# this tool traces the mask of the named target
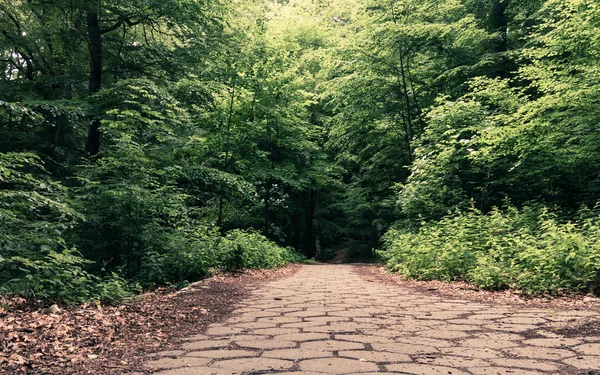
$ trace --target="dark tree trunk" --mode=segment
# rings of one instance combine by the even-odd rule
[[[87,27],[89,40],[90,56],[89,92],[90,95],[99,91],[101,87],[102,77],[102,41],[98,13],[94,11],[87,13]],[[100,121],[97,119],[92,119],[89,126],[86,147],[86,151],[88,155],[93,156],[99,153],[100,143],[100,129],[99,131]]]
[[[509,0],[495,0],[492,6],[490,17],[490,24],[492,31],[498,33],[498,39],[494,45],[494,52],[500,54],[500,59],[497,76],[508,79],[510,71],[510,63],[506,54],[508,50],[508,12]]]
[[[308,194],[306,208],[306,213],[305,217],[306,221],[305,248],[304,251],[307,258],[312,258],[316,256],[316,249],[314,225],[313,225],[315,205],[315,193],[313,189],[309,189]]]

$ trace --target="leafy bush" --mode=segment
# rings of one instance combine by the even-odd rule
[[[402,274],[409,278],[423,279],[464,280],[474,283],[477,287],[488,289],[516,288],[527,294],[595,291],[600,289],[600,215],[597,211],[581,211],[580,218],[575,222],[561,222],[546,209],[538,209],[527,207],[522,210],[509,207],[503,211],[495,209],[486,215],[474,210],[445,217],[437,222],[422,223],[422,227],[415,232],[392,229],[383,237],[383,249],[376,251],[391,270]]]
[[[288,247],[284,248],[279,246],[262,235],[253,231],[233,230],[221,236],[216,228],[212,228],[195,223],[179,230],[171,235],[171,240],[163,252],[151,252],[142,260],[142,271],[137,279],[146,286],[165,284],[181,285],[189,281],[197,280],[209,275],[212,269],[222,269],[228,272],[234,272],[246,269],[276,268],[283,266],[289,262],[304,262],[307,258]]]
[[[186,281],[195,281],[208,275],[211,268],[219,267],[219,248],[220,236],[216,228],[212,229],[204,225],[192,221],[187,225],[169,234],[169,240],[162,252],[152,251],[143,258],[141,271],[137,279],[146,286],[170,283],[175,283],[179,284]]]
[[[128,295],[126,283],[116,275],[102,279],[89,273],[84,269],[92,262],[85,260],[75,249],[70,249],[61,235],[82,218],[72,207],[66,195],[66,188],[58,182],[51,180],[40,159],[35,154],[21,153],[0,153],[0,183],[3,187],[0,191],[0,294],[16,294],[27,298],[46,299],[71,303],[97,299],[107,302],[116,303]]]
[[[256,269],[264,268],[268,269],[280,267],[291,261],[302,261],[303,257],[290,248],[282,248],[259,233],[251,231],[233,230],[227,233],[220,245],[221,255],[220,266],[229,271],[237,271],[245,268]]]
[[[1,268],[13,277],[0,285],[0,293],[5,294],[13,293],[28,298],[45,299],[70,303],[76,303],[97,300],[111,304],[118,304],[124,298],[130,295],[126,281],[115,274],[109,277],[102,279],[85,271],[84,267],[91,262],[84,260],[76,251],[66,249],[61,252],[49,251],[47,255],[40,259],[33,259],[16,256],[3,260]]]

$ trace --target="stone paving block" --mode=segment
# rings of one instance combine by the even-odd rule
[[[449,375],[447,374],[456,375],[471,375],[466,372],[449,367],[439,366],[424,364],[414,364],[402,363],[400,364],[395,364],[385,365],[385,367],[388,371],[401,372],[405,374],[422,375]]]
[[[507,358],[496,358],[488,360],[494,365],[497,365],[503,367],[512,367],[526,369],[530,369],[542,371],[555,371],[558,369],[557,365],[551,363],[546,361],[540,361],[523,359]]]
[[[298,328],[276,327],[274,328],[256,329],[252,331],[252,333],[262,335],[266,335],[271,336],[285,334],[300,333],[301,329],[299,328]]]
[[[233,375],[240,374],[240,372],[226,369],[221,369],[206,367],[190,367],[186,368],[180,368],[176,369],[157,372],[153,373],[153,375]],[[132,375],[131,373],[127,375]]]
[[[145,367],[160,369],[170,369],[184,367],[197,367],[204,366],[210,362],[210,359],[202,358],[183,357],[179,358],[162,358],[158,360],[150,361],[145,363]]]
[[[357,350],[355,351],[339,351],[339,357],[348,357],[357,359],[361,360],[362,359],[372,362],[411,362],[411,357],[405,354],[394,353],[390,352],[383,352],[363,350]]]
[[[528,370],[510,368],[494,367],[477,367],[468,369],[473,375],[537,375],[548,374],[545,372],[543,372]]]
[[[579,369],[600,370],[600,356],[589,356],[583,355],[585,356],[579,356],[565,359],[561,362]]]
[[[213,339],[213,337],[203,334],[196,334],[198,335],[193,335],[182,338],[182,341],[196,341],[208,339]]]
[[[374,343],[370,345],[375,349],[373,350],[381,351],[385,351],[403,354],[412,355],[423,354],[436,353],[440,352],[435,347],[429,346],[419,345],[400,343]]]
[[[283,314],[285,315],[283,316],[290,317],[312,317],[325,316],[327,312],[327,310],[320,309],[316,310],[312,310],[306,311],[297,311]]]
[[[317,326],[321,326],[326,325],[326,323],[320,322],[299,322],[297,323],[284,323],[280,325],[280,327],[285,328],[305,328]]]
[[[469,358],[461,356],[444,355],[436,358],[418,358],[417,362],[429,364],[449,367],[456,368],[475,367],[477,366],[481,367],[490,365],[490,363],[484,359],[476,358]]]
[[[266,351],[262,354],[262,357],[294,360],[301,359],[307,359],[327,357],[331,357],[332,353],[327,351],[323,351],[299,348],[292,349],[285,349]]]
[[[362,343],[391,343],[396,342],[392,338],[377,336],[362,334],[335,334],[334,336],[335,340],[339,340],[355,342]]]
[[[265,350],[287,348],[291,348],[296,347],[296,343],[291,341],[271,340],[237,340],[233,342],[235,342],[238,346],[248,348],[261,349]]]
[[[282,323],[293,323],[302,322],[301,318],[297,317],[276,316],[274,317],[265,317],[257,318],[256,322],[262,322],[277,323],[275,324]]]
[[[308,341],[315,340],[328,339],[331,335],[320,333],[305,332],[303,333],[293,333],[274,336],[274,339],[280,340],[291,341]]]
[[[588,355],[593,355],[600,356],[600,343],[589,343],[580,345],[573,347],[573,350]]]
[[[464,347],[490,349],[503,349],[518,346],[519,344],[513,341],[505,340],[495,340],[487,338],[475,338],[473,339],[467,339],[460,342],[460,346]]]
[[[552,348],[538,347],[528,346],[524,347],[520,346],[503,350],[512,356],[523,357],[527,358],[540,359],[558,360],[570,357],[575,356],[575,352],[566,349]]]
[[[299,348],[308,349],[328,351],[348,350],[359,349],[364,349],[365,345],[361,343],[350,342],[333,340],[328,340],[324,341],[316,341],[301,343]]]
[[[330,316],[320,316],[316,317],[309,317],[305,318],[305,321],[310,322],[319,322],[324,323],[335,322],[346,321],[350,321],[351,317]]]
[[[443,348],[456,347],[455,343],[449,340],[439,339],[435,339],[424,337],[420,337],[412,335],[410,336],[400,336],[394,339],[394,342],[403,343],[403,344],[422,345],[434,347],[439,349]]]
[[[242,372],[249,372],[278,370],[287,370],[293,366],[294,362],[286,360],[268,358],[264,358],[248,358],[224,360],[215,362],[210,366],[220,368],[225,368]]]
[[[194,351],[187,354],[187,356],[194,357],[201,357],[206,358],[221,359],[243,357],[253,357],[257,356],[257,352],[246,350],[240,350],[232,349],[230,350],[214,350]]]
[[[356,359],[336,358],[321,358],[319,359],[315,359],[303,360],[299,362],[299,368],[303,371],[311,371],[327,373],[344,374],[357,372],[378,371],[378,367],[375,363],[369,362],[363,362]]]
[[[242,328],[244,332],[250,329],[271,328],[275,328],[277,325],[277,323],[271,322],[249,322],[245,323],[237,323],[229,325],[227,326],[229,327],[233,327]]]
[[[480,325],[468,324],[448,324],[438,328],[436,329],[441,329],[453,331],[463,331],[467,332],[472,331],[478,331],[482,330]]]
[[[439,330],[428,330],[415,333],[418,335],[429,338],[450,339],[460,339],[472,336],[469,333],[460,331],[450,331],[441,329]]]
[[[501,323],[497,322],[499,323],[495,323],[483,325],[483,328],[490,330],[510,332],[523,332],[535,329],[538,326],[533,325],[529,325],[513,323],[514,324],[505,323]]]
[[[205,341],[196,341],[188,342],[182,345],[183,350],[200,350],[214,348],[219,348],[226,347],[230,345],[230,340],[207,340]]]
[[[513,317],[509,317],[497,320],[497,322],[504,323],[516,324],[531,325],[535,325],[547,322],[547,320],[543,318],[539,317],[531,317],[515,316],[511,316]]]
[[[214,326],[207,329],[206,334],[215,336],[222,335],[227,335],[238,334],[244,332],[244,328],[225,326]]]
[[[153,353],[154,356],[165,357],[177,357],[185,353],[184,352],[183,350],[164,350],[166,351],[162,351],[155,353]]]
[[[478,358],[483,359],[498,358],[504,355],[500,351],[489,349],[471,348],[457,347],[453,346],[455,347],[441,348],[440,351],[444,354],[448,354],[457,356],[461,356],[469,358]]]

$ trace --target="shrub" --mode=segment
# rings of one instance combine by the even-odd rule
[[[271,241],[261,234],[253,231],[233,230],[221,236],[216,228],[196,224],[187,225],[187,229],[180,229],[175,233],[171,235],[171,240],[166,248],[160,253],[155,251],[148,254],[142,261],[142,271],[137,279],[145,286],[151,286],[163,284],[172,284],[176,286],[203,278],[209,274],[211,269],[218,268],[228,272],[236,272],[245,269],[269,269],[283,266],[289,262],[304,262],[306,258],[289,247],[284,248]]]
[[[85,271],[84,267],[91,262],[85,260],[74,250],[66,249],[60,252],[50,250],[47,255],[39,259],[32,259],[18,256],[14,256],[3,260],[1,268],[13,277],[0,286],[1,294],[15,294],[27,298],[44,299],[69,303],[79,303],[91,300],[99,300],[105,303],[114,304],[120,303],[122,299],[130,295],[127,284],[124,280],[115,274],[109,277],[102,279]]]
[[[391,270],[402,274],[408,278],[422,279],[465,280],[474,283],[477,287],[488,289],[516,288],[527,294],[554,294],[566,292],[584,292],[598,290],[600,285],[600,214],[596,211],[582,210],[576,222],[561,222],[546,209],[527,207],[519,211],[511,206],[502,211],[496,208],[486,215],[474,210],[447,216],[440,221],[423,223],[419,229],[413,232],[396,228],[389,231],[383,236],[382,249],[377,252]]]
[[[221,253],[221,265],[225,270],[232,271],[240,270],[244,268],[257,269],[264,268],[268,269],[280,267],[291,261],[302,259],[302,256],[288,248],[282,248],[259,233],[252,231],[245,231],[236,229],[228,232],[220,245]]]
[[[66,194],[66,188],[58,182],[52,180],[44,168],[40,158],[33,154],[23,153],[0,153],[0,183],[2,187],[0,191],[0,294],[16,294],[27,298],[46,299],[69,303],[82,302],[92,299],[98,299],[106,302],[117,303],[128,294],[127,286],[124,280],[115,275],[102,279],[89,273],[84,269],[93,262],[84,259],[75,249],[70,249],[65,240],[61,237],[64,231],[69,229],[82,218],[71,206]]]

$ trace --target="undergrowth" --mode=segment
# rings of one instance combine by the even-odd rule
[[[574,221],[561,221],[545,207],[541,209],[526,207],[520,210],[511,207],[501,210],[496,208],[488,214],[483,214],[475,209],[446,216],[441,221],[421,223],[419,230],[413,231],[396,228],[389,230],[382,238],[382,249],[376,251],[391,271],[400,273],[406,277],[423,280],[467,281],[480,288],[489,290],[516,289],[527,295],[600,292],[600,211],[582,209]]]

